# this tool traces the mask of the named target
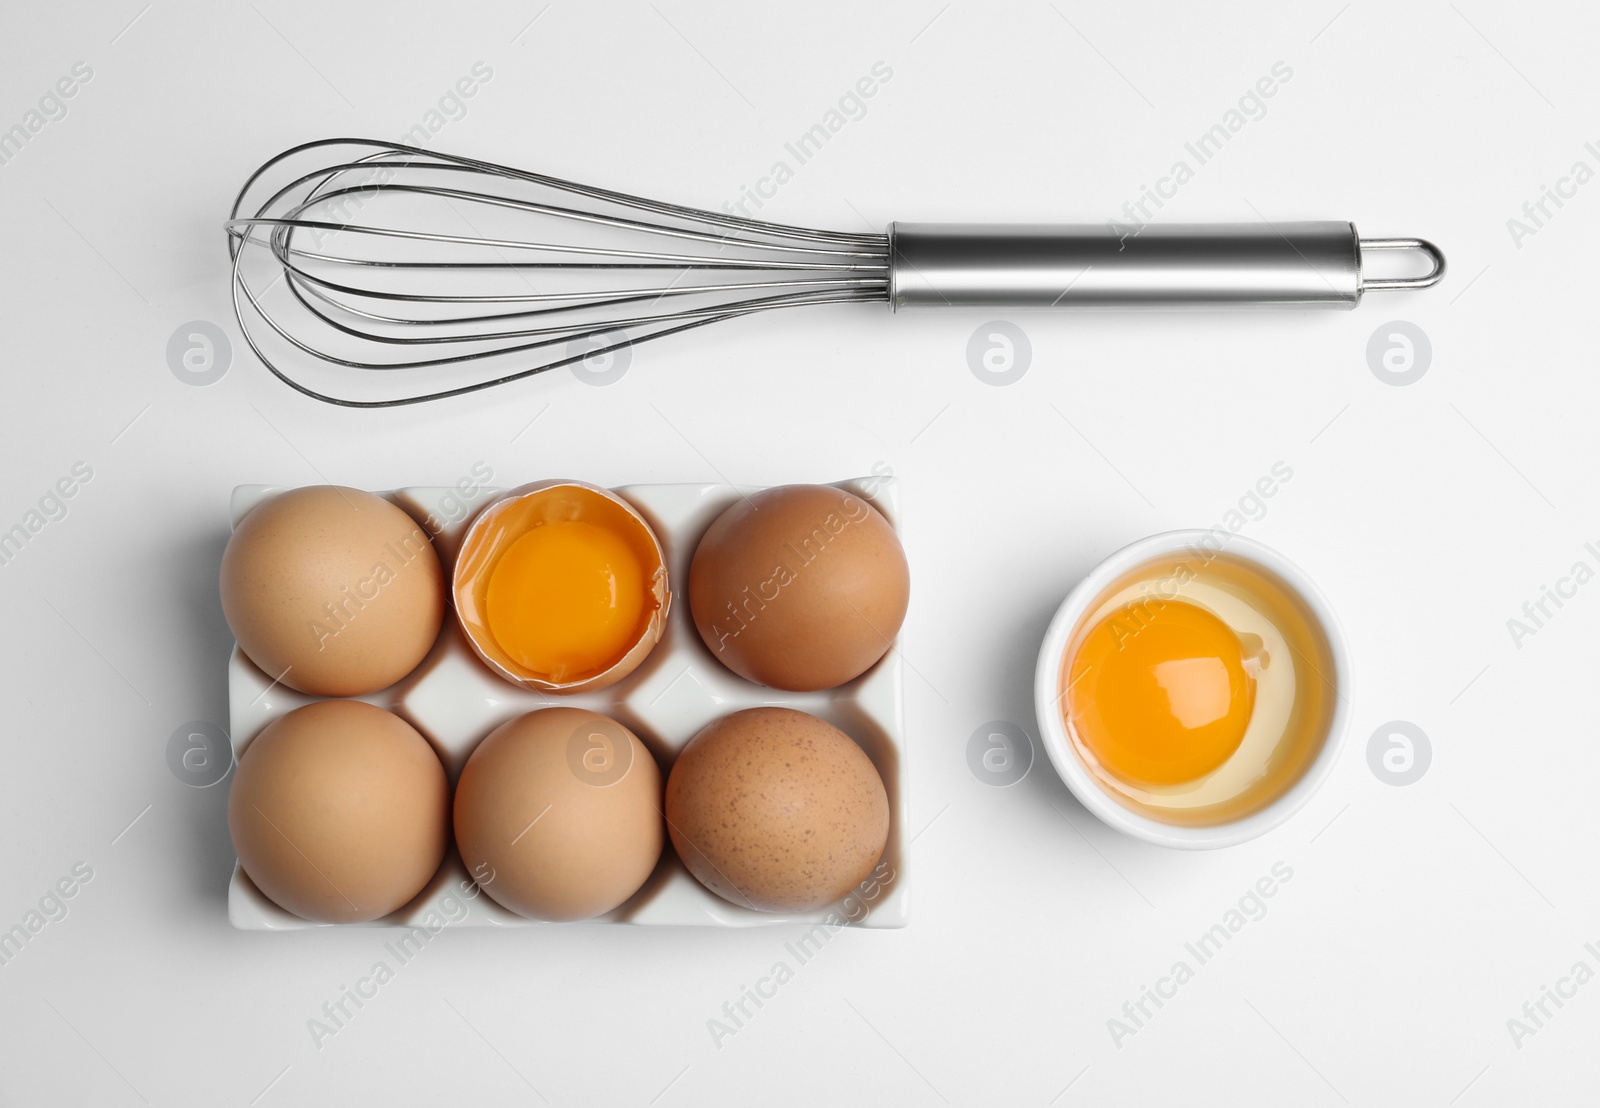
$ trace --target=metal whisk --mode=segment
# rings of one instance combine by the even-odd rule
[[[349,407],[386,407],[463,395],[734,317],[788,306],[876,301],[900,307],[1355,306],[1364,290],[1426,288],[1444,276],[1443,254],[1422,239],[1360,239],[1349,222],[1143,226],[892,223],[886,234],[856,234],[791,227],[655,201],[467,158],[373,140],[329,139],[296,146],[266,163],[245,183],[226,226],[233,265],[233,301],[247,343],[272,373],[308,397]],[[1363,277],[1363,250],[1418,250],[1432,261],[1428,273],[1403,279]]]

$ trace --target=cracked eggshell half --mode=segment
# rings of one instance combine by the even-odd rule
[[[534,691],[563,694],[605,689],[631,674],[652,651],[664,633],[671,599],[664,549],[650,525],[634,507],[609,489],[574,480],[548,480],[527,484],[501,494],[481,509],[463,536],[452,579],[453,602],[467,641],[482,661],[504,680]],[[607,587],[613,600],[607,608]]]

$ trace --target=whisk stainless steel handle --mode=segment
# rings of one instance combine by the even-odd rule
[[[621,357],[638,343],[776,307],[864,302],[910,307],[1015,308],[1354,307],[1365,291],[1426,288],[1442,280],[1446,264],[1440,250],[1422,239],[1363,239],[1345,222],[1117,226],[894,223],[885,234],[836,232],[793,227],[651,200],[471,159],[366,139],[329,139],[297,146],[266,163],[246,182],[227,222],[235,309],[247,342],[272,373],[308,397],[351,407],[384,407],[463,395],[578,362]],[[1410,250],[1428,258],[1429,270],[1413,277],[1367,278],[1363,254],[1375,250]]]
[[[1354,308],[1365,290],[1425,288],[1443,279],[1444,257],[1435,246],[1421,239],[1361,239],[1349,222],[1320,221],[1291,223],[1147,225],[1137,233],[1106,225],[1015,225],[894,223],[889,226],[888,298],[893,309],[921,307],[1022,308],[1324,307]],[[1430,258],[1430,271],[1412,278],[1364,278],[1363,252],[1377,250],[1414,250]]]

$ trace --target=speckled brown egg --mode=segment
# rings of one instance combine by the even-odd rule
[[[907,612],[910,577],[903,549],[889,521],[862,497],[831,486],[796,485],[760,490],[730,507],[710,525],[696,548],[689,574],[688,595],[695,626],[712,653],[735,673],[758,684],[791,691],[808,691],[836,687],[863,674],[889,650]]]
[[[445,584],[439,560],[427,533],[403,509],[373,493],[339,486],[312,486],[285,491],[258,505],[238,523],[222,557],[220,588],[224,614],[243,652],[272,679],[299,691],[322,696],[359,696],[386,688],[411,672],[427,654],[437,637],[445,611]]]
[[[334,700],[304,705],[268,725],[243,751],[230,789],[228,819],[233,844],[245,873],[265,895],[290,912],[321,922],[361,922],[386,916],[414,898],[438,870],[447,847],[449,828],[449,786],[443,766],[425,738],[401,717],[362,701]]]
[[[885,786],[868,755],[842,731],[809,714],[787,708],[765,707],[741,711],[715,721],[697,734],[679,755],[667,781],[666,809],[669,833],[681,861],[703,885],[732,903],[765,911],[809,911],[835,902],[864,882],[881,856],[887,842],[890,814]]]
[[[454,805],[454,827],[461,858],[482,889],[499,904],[526,917],[555,921],[592,918],[618,907],[639,889],[655,868],[664,847],[660,771],[648,749],[630,730],[606,716],[582,708],[556,707],[529,712],[496,728],[475,748],[458,781]]]

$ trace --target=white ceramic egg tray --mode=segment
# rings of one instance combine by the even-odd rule
[[[494,675],[472,651],[451,612],[431,653],[414,672],[394,686],[361,699],[398,713],[434,745],[453,783],[476,744],[498,725],[525,712],[558,704],[583,707],[611,716],[635,732],[657,757],[664,779],[678,750],[710,721],[743,708],[770,705],[801,709],[831,722],[856,740],[872,759],[887,788],[892,816],[880,877],[831,907],[807,913],[763,913],[731,904],[702,887],[675,857],[669,841],[657,869],[635,896],[599,921],[651,925],[739,927],[795,922],[848,922],[854,926],[897,929],[908,922],[905,827],[907,810],[901,657],[894,649],[864,676],[840,688],[812,693],[789,693],[748,683],[723,667],[698,638],[683,591],[695,545],[715,517],[753,490],[729,485],[630,485],[614,490],[646,516],[665,548],[673,599],[663,640],[632,675],[607,690],[559,697],[521,689]],[[453,848],[429,885],[404,908],[372,923],[340,926],[414,926],[448,920],[451,926],[575,926],[532,921],[502,908],[474,886]],[[277,685],[236,647],[229,663],[230,734],[236,760],[268,722],[317,699]],[[410,487],[383,493],[432,533],[448,579],[460,538],[477,509],[501,490]],[[291,930],[325,926],[299,918],[268,900],[236,864],[229,889],[229,920],[243,930]],[[864,478],[835,486],[865,498],[896,523],[896,490],[893,478]],[[247,484],[233,490],[232,524],[283,488]]]

